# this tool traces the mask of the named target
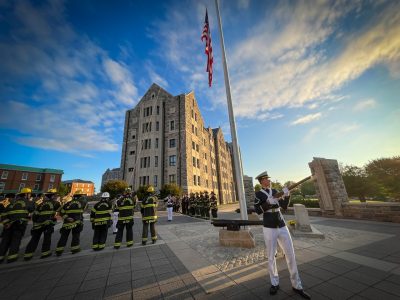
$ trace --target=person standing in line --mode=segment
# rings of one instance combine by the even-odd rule
[[[271,285],[269,293],[274,296],[279,290],[279,279],[276,261],[277,243],[283,249],[288,267],[293,291],[305,299],[311,299],[310,295],[304,292],[296,264],[294,249],[292,240],[288,229],[283,218],[280,208],[287,209],[290,198],[290,192],[285,186],[282,191],[284,197],[278,196],[278,191],[271,188],[271,182],[267,171],[260,173],[257,177],[263,189],[255,193],[255,202],[254,206],[256,213],[263,216],[263,232],[267,251],[268,261],[268,270],[270,277]]]
[[[146,190],[146,194],[144,198],[141,203],[141,210],[143,227],[142,236],[142,245],[146,245],[148,237],[148,229],[150,226],[150,231],[153,245],[157,240],[157,236],[155,226],[156,221],[157,223],[157,210],[158,200],[154,193],[154,187],[150,185]]]
[[[57,189],[51,189],[46,192],[43,198],[38,199],[35,204],[35,209],[32,215],[33,226],[31,230],[31,238],[26,248],[24,258],[25,261],[32,259],[34,253],[43,233],[43,238],[41,258],[45,258],[51,256],[51,250],[50,252],[51,243],[51,239],[57,219],[56,218],[56,214],[62,205],[57,201]]]
[[[115,210],[119,212],[118,216],[117,229],[118,229],[115,240],[114,247],[115,249],[119,249],[121,245],[123,238],[123,232],[126,227],[126,239],[127,247],[131,247],[134,243],[133,238],[134,213],[136,202],[136,195],[132,194],[130,189],[127,188],[123,197],[122,197],[117,201]]]
[[[7,263],[12,263],[18,259],[18,254],[21,241],[25,233],[28,221],[29,215],[34,209],[34,203],[32,202],[31,193],[32,192],[30,188],[23,188],[19,194],[17,194],[16,198],[11,200],[9,205],[4,209],[1,220],[4,225],[3,236],[0,245],[0,263],[4,261],[6,255],[7,253]]]
[[[120,195],[118,195],[117,198],[113,199],[112,209],[113,211],[112,220],[112,224],[113,234],[117,234],[118,230],[117,226],[118,220],[119,211],[117,210],[116,209],[117,202],[123,197]]]
[[[218,210],[218,206],[217,199],[215,195],[214,191],[211,192],[210,203],[211,211],[211,215],[213,219],[218,218],[218,213],[217,215]]]
[[[81,251],[80,244],[80,233],[82,232],[84,224],[83,223],[83,213],[87,206],[87,202],[85,198],[86,194],[79,190],[75,192],[75,193],[70,201],[65,203],[62,207],[60,213],[63,218],[63,224],[60,230],[61,235],[59,240],[57,244],[56,253],[57,256],[61,256],[67,243],[68,239],[70,233],[72,233],[71,248],[70,247],[72,255]]]
[[[167,199],[167,203],[166,204],[167,208],[168,222],[171,222],[173,218],[173,214],[174,202],[172,197],[170,196],[172,195],[168,195]]]
[[[95,204],[91,211],[90,218],[91,223],[92,221],[92,228],[94,231],[92,246],[92,250],[99,251],[105,248],[107,237],[108,231],[111,221],[111,205],[109,201],[110,195],[108,192],[104,192],[101,197],[101,200]]]

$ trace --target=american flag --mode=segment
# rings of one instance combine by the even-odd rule
[[[207,68],[206,70],[209,74],[209,87],[211,87],[212,83],[212,76],[213,70],[212,72],[213,56],[212,51],[211,36],[208,19],[208,13],[206,8],[205,22],[202,35],[201,38],[202,42],[205,38],[206,43],[205,46],[205,53],[207,56]]]

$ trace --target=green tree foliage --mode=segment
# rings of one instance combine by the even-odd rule
[[[148,194],[147,190],[149,186],[150,185],[143,185],[145,186],[140,186],[137,191],[136,194],[140,202],[141,201],[148,195]]]
[[[291,195],[301,195],[301,192],[299,187],[297,187],[291,190]],[[292,181],[288,181],[284,183],[284,186],[289,187],[297,182]]]
[[[373,191],[373,187],[370,183],[370,181],[364,168],[356,167],[358,166],[349,165],[343,167],[342,172],[342,177],[346,188],[347,194],[351,197],[359,197],[360,201],[365,202],[367,196],[370,196]]]
[[[255,185],[254,188],[255,192],[256,192],[260,191],[262,187],[261,184],[259,184],[259,183]]]
[[[315,195],[316,193],[315,187],[313,181],[311,180],[305,182],[300,185],[300,191],[303,196],[303,198],[307,196],[308,195]]]
[[[277,181],[273,182],[271,182],[271,184],[272,188],[278,190],[282,190],[283,187],[281,183]]]
[[[68,188],[65,184],[61,183],[60,183],[59,187],[58,192],[60,196],[60,197],[64,197],[65,196],[69,193],[69,189]]]
[[[168,196],[169,195],[179,197],[182,195],[183,191],[183,190],[181,187],[174,183],[170,183],[172,184],[165,184],[160,191],[160,198],[162,199]]]
[[[382,158],[374,160],[368,163],[365,167],[365,171],[369,178],[371,183],[378,186],[378,190],[394,200],[400,201],[400,156],[396,156],[391,158]]]
[[[124,193],[125,189],[128,188],[128,185],[125,181],[121,180],[110,180],[101,187],[101,192],[109,192],[110,194],[111,199],[115,198],[118,195]]]

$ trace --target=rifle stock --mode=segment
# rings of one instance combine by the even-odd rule
[[[293,184],[288,187],[289,191],[293,190],[295,188],[301,184],[311,179],[312,177],[313,176],[309,176],[301,180],[300,181]],[[281,197],[284,193],[283,192],[279,192],[275,194],[274,197],[277,198]]]

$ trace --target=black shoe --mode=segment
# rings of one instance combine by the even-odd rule
[[[294,292],[298,294],[305,299],[311,299],[311,296],[302,289],[300,289],[292,288]]]
[[[146,241],[142,241],[142,245],[146,245]]]
[[[29,261],[34,257],[24,257],[24,261]]]
[[[152,240],[152,244],[155,244],[156,242],[156,240]]]
[[[58,257],[62,255],[62,251],[60,254],[60,252],[56,252],[56,256],[58,256]]]
[[[270,291],[270,295],[275,295],[279,289],[279,285],[276,286],[272,285],[271,284]]]

